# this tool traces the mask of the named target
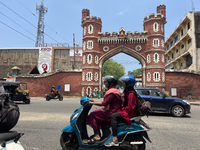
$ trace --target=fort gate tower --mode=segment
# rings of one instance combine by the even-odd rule
[[[83,37],[83,45],[82,68],[82,95],[85,95],[86,92],[90,93],[95,90],[101,88],[102,80],[102,75],[103,63],[110,58],[115,55],[119,53],[124,53],[133,57],[141,63],[142,67],[142,81],[143,87],[156,87],[162,90],[166,89],[165,88],[165,58],[164,56],[165,52],[164,39],[165,37],[164,26],[166,22],[166,5],[161,5],[157,7],[157,14],[151,14],[145,17],[143,22],[144,30],[143,32],[135,31],[134,33],[130,32],[125,33],[125,29],[120,27],[119,33],[115,32],[111,33],[106,31],[105,34],[101,32],[102,24],[101,19],[94,16],[90,17],[90,12],[87,8],[82,10],[82,17]]]

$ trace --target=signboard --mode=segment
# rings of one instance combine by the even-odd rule
[[[64,89],[64,91],[70,91],[70,84],[65,84]]]
[[[75,49],[75,56],[82,56],[82,49]],[[70,56],[74,56],[74,49],[70,49]]]
[[[57,85],[57,90],[60,90],[61,89],[61,85]]]
[[[44,43],[44,47],[69,47],[69,44],[67,43]]]
[[[51,70],[52,53],[52,47],[47,47],[49,48],[45,47],[39,47],[39,54],[38,65],[38,69],[41,75],[43,72],[50,72]]]
[[[177,96],[177,88],[171,88],[171,96]]]

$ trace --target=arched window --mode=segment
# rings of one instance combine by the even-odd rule
[[[82,81],[86,80],[85,79],[85,73],[83,71],[82,76]]]
[[[83,44],[83,51],[85,51],[85,41]]]
[[[158,32],[159,30],[159,25],[156,21],[153,25],[153,30],[154,32]]]
[[[160,80],[160,73],[158,72],[154,72],[153,78],[154,82],[159,82]]]
[[[165,73],[163,71],[162,76],[162,80],[164,83],[165,79]]]
[[[159,55],[160,54],[156,53],[154,55],[154,62],[157,63],[159,62]]]
[[[151,57],[149,53],[147,56],[147,63],[150,63],[151,61]]]
[[[88,27],[88,33],[91,34],[93,33],[93,25],[90,24]]]
[[[95,59],[95,64],[98,64],[98,56],[96,54]]]
[[[153,47],[158,48],[160,46],[159,39],[154,39],[153,42]]]
[[[151,75],[149,71],[147,74],[147,81],[150,82],[151,80]]]
[[[92,55],[90,54],[88,54],[87,59],[87,63],[90,64],[92,63]]]
[[[87,49],[93,49],[93,41],[91,40],[90,39],[87,43]]]
[[[87,87],[86,93],[87,91],[88,95],[91,95],[92,92],[91,87]]]
[[[85,64],[85,55],[83,55],[83,64]]]
[[[162,63],[166,62],[165,61],[165,58],[163,53],[162,55]]]
[[[82,96],[84,96],[84,86],[82,89]]]
[[[86,27],[84,27],[84,29],[83,34],[86,35]]]
[[[94,78],[95,81],[98,81],[98,73],[96,71]]]
[[[87,72],[86,77],[87,82],[88,81],[92,81],[92,75],[93,77],[92,72]]]

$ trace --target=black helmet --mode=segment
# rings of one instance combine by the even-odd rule
[[[117,76],[113,75],[105,75],[107,76],[103,77],[104,82],[108,82],[108,85],[111,86],[116,86],[118,81],[118,80]]]
[[[52,88],[55,88],[55,86],[52,86]]]

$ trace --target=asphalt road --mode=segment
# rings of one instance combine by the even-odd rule
[[[79,101],[80,100],[76,98],[72,99],[65,99],[62,101],[55,100],[47,101],[44,99],[35,99],[31,98],[31,104],[26,104],[18,103],[21,112],[19,121],[17,125],[12,129],[14,130],[25,133],[25,134],[20,140],[25,150],[62,150],[59,141],[62,129],[69,124],[69,119],[74,110],[80,107]],[[143,116],[143,120],[153,129],[148,132],[149,136],[153,143],[147,143],[147,150],[200,150],[200,127],[199,129],[200,121],[200,106],[191,105],[191,111],[192,113],[184,117],[180,118],[173,117],[170,115],[165,115],[161,114],[157,115],[150,115],[148,118]],[[94,106],[93,109],[99,108],[100,107]]]

